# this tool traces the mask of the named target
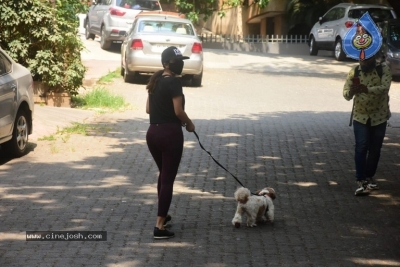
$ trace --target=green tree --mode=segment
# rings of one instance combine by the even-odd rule
[[[41,0],[0,0],[0,46],[8,52],[16,61],[29,68],[34,79],[48,85],[50,90],[56,92],[67,91],[75,95],[82,83],[86,70],[81,61],[80,53],[84,47],[77,35],[77,31],[79,24],[79,20],[76,15],[85,10],[86,6],[75,0],[59,0],[55,1]]]
[[[225,14],[224,9],[241,6],[249,6],[249,0],[226,0],[224,1],[220,11],[219,10],[218,14],[221,18],[225,16]],[[254,0],[251,5],[258,5],[261,9],[266,7],[269,4],[270,0]]]
[[[249,1],[247,0],[228,0],[223,2],[223,5],[227,7],[233,7],[244,6],[248,6]],[[269,4],[270,0],[254,0],[251,5],[256,4],[254,5],[258,5],[260,8],[264,8]]]
[[[195,23],[199,20],[200,15],[203,15],[203,20],[207,20],[213,13],[214,11],[218,11],[220,17],[224,17],[225,15],[224,9],[241,6],[248,6],[248,0],[229,0],[223,1],[222,5],[219,11],[217,5],[219,0],[175,0],[175,4],[179,12],[186,15],[191,21]],[[255,4],[260,6],[261,9],[267,6],[270,0],[256,0],[251,4]],[[162,0],[168,3],[174,0]]]
[[[175,4],[178,9],[179,12],[186,15],[188,19],[192,21],[194,23],[198,21],[199,21],[199,17],[200,15],[204,15],[203,19],[205,20],[213,13],[214,9],[214,4],[216,0],[175,0]]]

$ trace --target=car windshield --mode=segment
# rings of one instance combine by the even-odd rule
[[[400,48],[400,24],[396,25],[390,25],[389,38],[391,44],[397,48]]]
[[[191,35],[191,36],[195,35],[192,27],[191,24],[187,23],[166,21],[153,21],[147,20],[145,21],[141,21],[139,24],[138,31],[141,32],[147,32],[168,33],[174,33],[184,35]]]
[[[161,8],[158,1],[144,0],[117,0],[116,2],[117,6],[129,9],[144,10],[161,10]]]
[[[377,21],[382,20],[393,19],[393,14],[392,16],[391,10],[386,9],[374,8],[360,8],[356,9],[353,9],[349,10],[348,17],[354,19],[358,19],[364,14],[367,12],[369,13],[373,20]]]

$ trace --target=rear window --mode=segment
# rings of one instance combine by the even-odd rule
[[[158,1],[144,0],[117,0],[116,3],[117,6],[129,9],[142,10],[162,10]]]
[[[139,23],[138,30],[140,32],[148,32],[169,33],[174,33],[184,35],[195,35],[194,32],[193,27],[188,23],[164,21],[142,21]]]
[[[392,14],[391,10],[387,9],[373,8],[366,8],[364,9],[353,9],[349,10],[348,17],[354,19],[358,19],[364,14],[368,11],[373,20],[377,21],[384,20],[392,19],[394,18]]]

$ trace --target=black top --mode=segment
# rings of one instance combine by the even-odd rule
[[[179,78],[170,76],[162,76],[157,84],[155,89],[153,93],[149,95],[150,120],[150,124],[172,123],[176,123],[181,124],[181,122],[175,114],[173,103],[173,98],[179,96],[183,96],[183,109],[185,104],[185,99],[183,94],[181,81]]]

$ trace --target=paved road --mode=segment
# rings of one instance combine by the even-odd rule
[[[315,83],[311,81],[313,89],[314,88],[322,85],[314,78],[323,78],[322,86],[332,86],[331,79],[343,79],[354,62],[351,61],[341,62],[334,61],[331,57],[317,57],[305,56],[301,57],[285,56],[281,56],[269,54],[249,53],[239,53],[230,51],[206,49],[205,54],[205,69],[210,71],[217,70],[237,70],[244,71],[248,73],[262,73],[275,74],[279,76],[306,77]],[[87,69],[84,84],[88,91],[99,78],[114,70],[120,66],[120,54],[119,47],[115,46],[111,51],[105,51],[100,48],[99,43],[99,39],[93,40],[85,40],[82,35],[86,48],[82,53],[82,59]],[[47,136],[61,128],[68,126],[73,122],[84,122],[94,115],[94,112],[61,108],[56,109],[48,107],[37,106],[35,110],[36,115],[35,120],[34,132],[30,139],[35,140],[43,136]],[[392,99],[396,98],[399,99],[400,83],[395,81],[392,85]],[[318,102],[324,109],[324,104],[327,98],[324,98],[322,102]],[[335,84],[336,88],[341,88],[342,84]],[[395,124],[400,124],[394,119],[393,119]],[[342,106],[346,103],[340,103]]]
[[[86,122],[93,127],[88,136],[75,135],[61,137],[54,141],[31,141],[32,152],[20,159],[3,159],[0,168],[0,266],[200,266],[204,267],[253,266],[400,266],[399,188],[400,128],[388,128],[377,178],[383,188],[368,197],[354,197],[353,135],[348,123],[351,104],[341,97],[343,78],[352,62],[337,63],[328,58],[299,58],[237,53],[210,50],[205,52],[206,62],[203,88],[184,87],[188,113],[192,118],[204,146],[248,187],[253,190],[269,185],[277,190],[275,222],[255,228],[233,228],[231,222],[236,206],[232,195],[238,184],[200,149],[193,134],[185,133],[185,148],[181,166],[175,183],[173,203],[170,211],[173,218],[172,230],[176,232],[176,238],[166,241],[153,241],[152,234],[156,212],[155,180],[157,171],[145,144],[145,136],[148,125],[144,109],[146,93],[144,84],[125,84],[120,78],[108,87],[114,92],[125,96],[134,108],[125,112],[88,117]],[[108,232],[107,242],[25,242],[25,230],[102,230]],[[400,92],[398,83],[394,83],[392,89],[392,125],[400,125]],[[117,55],[110,53],[110,58],[118,65]]]

